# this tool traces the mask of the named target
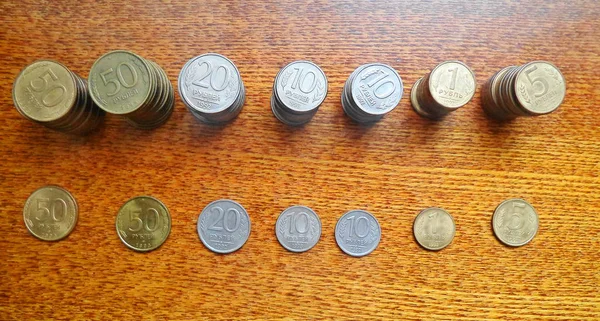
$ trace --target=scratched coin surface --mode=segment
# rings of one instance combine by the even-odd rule
[[[534,238],[537,233],[539,225],[539,220],[538,215],[533,207],[526,200],[514,198],[516,199],[509,199],[504,201],[495,209],[492,220],[493,230],[497,238],[504,244],[515,247],[524,245],[528,243]]]
[[[368,255],[375,250],[379,243],[381,238],[381,228],[376,218],[369,212],[362,210],[353,210],[344,214],[337,222],[335,230],[335,237],[338,245],[342,251],[351,256],[360,257]]]
[[[74,228],[78,218],[78,206],[74,198],[69,192],[62,188],[57,186],[45,186],[38,189],[31,194],[24,205],[23,215],[26,227],[32,235],[42,240],[49,241],[54,241],[59,240],[69,235]]]
[[[131,113],[144,106],[156,85],[159,81],[151,70],[152,67],[141,57],[131,52],[122,50],[116,50],[105,54],[96,60],[90,71],[88,81],[90,95],[95,103],[101,108],[109,113],[122,115]]]
[[[516,76],[515,89],[516,96],[521,106],[529,112],[536,115],[541,114],[546,114],[552,112],[558,108],[565,98],[566,88],[564,77],[558,68],[549,62],[539,61],[534,61],[523,66]]]
[[[197,226],[197,230],[201,241],[211,251],[222,254],[231,253],[239,249],[245,244],[249,237],[251,229],[250,219],[246,210],[238,203],[234,201],[225,199],[214,201],[205,207],[199,216]]]
[[[387,65],[379,63],[372,63],[363,68],[356,75],[352,82],[351,94],[354,102],[363,110],[372,115],[382,115],[387,113],[394,109],[398,104],[403,94],[403,83],[398,73],[391,67]]]
[[[116,219],[116,228],[118,236],[125,245],[131,249],[144,252],[153,250],[161,246],[166,240],[170,233],[171,227],[171,217],[168,208],[159,200],[150,196],[138,196],[127,201],[119,210]]]
[[[317,244],[321,235],[322,226],[319,216],[311,209],[305,206],[292,206],[283,211],[277,220],[275,230],[277,238],[281,245],[286,249],[292,252],[304,252],[309,250]]]
[[[472,71],[464,63],[457,61],[446,61],[435,68],[431,73],[429,79],[429,84],[431,95],[435,101],[444,107],[449,108],[457,108],[463,106],[471,100],[475,92],[475,77]]]
[[[195,57],[190,60],[185,64],[180,73],[178,83],[181,98],[189,108],[201,113],[210,114],[218,113],[228,108],[234,104],[240,95],[243,86],[238,69],[231,60],[221,55],[213,53],[209,53]]]
[[[320,105],[326,97],[328,85],[326,76],[322,70],[314,63],[307,61],[295,61],[284,67],[279,73],[276,80],[276,93],[279,99],[284,106],[292,111],[301,112],[312,110]]]
[[[13,87],[13,98],[15,106],[20,113],[30,119],[41,122],[45,122],[57,120],[66,115],[75,103],[77,98],[77,85],[76,80],[68,68],[58,62],[47,60],[41,60],[28,65],[18,76]]]
[[[415,219],[413,227],[413,231],[416,241],[424,248],[430,250],[441,250],[451,243],[455,235],[456,230],[454,221],[451,215],[443,209],[435,207],[431,207],[420,212]]]

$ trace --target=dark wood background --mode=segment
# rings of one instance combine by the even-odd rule
[[[86,319],[143,320],[186,319],[229,320],[391,319],[402,320],[600,320],[600,143],[599,93],[600,7],[598,1],[406,1],[128,1],[122,3],[87,1],[1,1],[0,6],[0,108],[0,320]],[[60,61],[85,78],[95,58],[112,49],[129,49],[162,65],[175,86],[180,69],[190,57],[209,52],[223,53],[238,65],[248,94],[241,116],[225,127],[212,127],[197,122],[177,97],[174,115],[163,127],[152,131],[137,130],[118,117],[109,115],[101,128],[88,137],[74,137],[52,131],[23,119],[12,106],[11,87],[18,72],[33,60],[47,58]],[[486,118],[481,110],[479,88],[473,101],[441,122],[425,121],[412,111],[408,97],[412,84],[442,60],[459,59],[475,70],[478,86],[502,67],[544,59],[555,63],[566,77],[568,94],[562,107],[551,115],[499,124]],[[379,61],[393,66],[403,78],[405,89],[400,105],[377,125],[366,129],[353,123],[342,113],[339,97],[345,79],[359,64]],[[274,119],[269,106],[273,79],[282,66],[296,59],[310,59],[322,67],[329,79],[329,95],[312,122],[302,128],[288,128]],[[171,209],[172,233],[160,249],[144,254],[128,250],[118,238],[114,226],[117,209],[129,198],[144,194],[158,197]],[[80,206],[80,219],[69,238],[53,243],[39,241],[26,231],[21,210],[30,192],[46,184],[59,184],[73,193]],[[196,230],[197,216],[205,205],[218,198],[237,199],[248,211],[253,225],[250,239],[241,250],[229,255],[214,255],[200,243]],[[495,239],[490,224],[494,206],[511,197],[522,197],[532,203],[540,214],[540,229],[532,244],[519,248],[506,248]],[[285,251],[276,240],[273,229],[278,214],[293,203],[310,206],[322,217],[323,235],[315,248],[301,255]],[[334,240],[334,225],[343,212],[357,208],[369,210],[380,220],[383,234],[381,244],[371,255],[357,259],[341,253]],[[412,235],[412,220],[421,209],[431,206],[443,207],[453,215],[458,229],[452,245],[439,252],[427,252],[416,244]]]

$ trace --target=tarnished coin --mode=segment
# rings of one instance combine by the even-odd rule
[[[289,125],[300,125],[308,122],[312,118],[327,95],[328,87],[327,79],[323,71],[315,64],[309,61],[295,61],[282,68],[276,77],[271,102],[273,112],[279,120]]]
[[[371,214],[363,210],[353,210],[344,214],[338,221],[336,225],[335,232],[336,242],[342,251],[351,256],[359,257],[368,255],[375,250],[379,243],[381,238],[381,228],[376,218]]]
[[[515,88],[516,97],[521,106],[528,112],[535,115],[540,115],[550,113],[557,109],[562,103],[565,97],[566,89],[565,81],[563,76],[559,69],[551,63],[542,61],[535,61],[524,65],[521,69],[515,76],[516,80],[514,84]]]
[[[62,188],[57,186],[44,186],[33,192],[26,201],[23,212],[25,224],[30,233],[41,240],[50,241],[54,241],[59,240],[69,235],[74,228],[78,218],[78,206],[74,198],[69,192]]]
[[[122,50],[118,50],[109,52],[97,59],[90,70],[88,82],[91,97],[98,106],[109,113],[123,115],[131,113],[144,106],[158,80],[155,78],[150,65],[141,57],[131,52]]]
[[[170,233],[171,227],[171,217],[168,208],[160,201],[154,197],[146,196],[138,196],[127,201],[119,210],[116,219],[116,228],[118,236],[125,245],[131,249],[144,252],[153,250],[161,246],[166,240]]]
[[[205,207],[199,216],[197,225],[197,229],[200,239],[205,246],[210,250],[217,253],[231,253],[239,249],[245,244],[249,237],[251,229],[250,219],[246,210],[238,203],[234,201],[226,199],[211,202]]]
[[[539,225],[539,220],[538,215],[534,208],[529,203],[522,199],[515,198],[503,201],[495,210],[492,220],[493,230],[497,238],[504,244],[515,247],[524,245],[530,242],[537,233]]]
[[[413,227],[413,231],[416,241],[424,248],[430,250],[441,250],[450,244],[454,237],[456,230],[454,221],[451,215],[443,209],[435,207],[431,207],[420,212],[415,219]]]
[[[245,100],[245,91],[241,77],[237,68],[232,61],[224,56],[214,53],[207,53],[191,59],[185,64],[180,73],[178,80],[179,93],[183,101],[193,115],[201,121],[211,123],[221,123],[229,121],[236,117],[241,110]]]
[[[316,245],[319,240],[321,233],[321,222],[319,216],[310,208],[303,206],[292,206],[283,211],[280,215],[276,223],[275,231],[278,240],[283,247],[292,252],[303,252],[307,251]]]

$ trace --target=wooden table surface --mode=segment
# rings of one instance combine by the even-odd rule
[[[600,90],[600,7],[596,1],[490,1],[440,2],[344,1],[130,1],[122,3],[87,1],[2,1],[0,40],[0,102],[3,114],[0,123],[0,320],[82,319],[145,320],[187,319],[230,320],[392,319],[399,320],[600,320],[600,119],[597,115]],[[59,60],[84,77],[99,55],[114,49],[129,49],[162,65],[175,86],[180,69],[190,57],[209,52],[223,53],[238,65],[248,93],[244,109],[235,121],[221,128],[198,123],[177,97],[174,115],[164,126],[152,131],[135,130],[119,117],[107,116],[102,127],[88,137],[74,137],[52,131],[22,118],[14,108],[10,92],[17,73],[30,62],[44,58]],[[468,105],[439,122],[424,120],[412,111],[408,97],[412,84],[442,60],[461,59],[475,71],[479,87],[501,67],[545,59],[559,66],[567,80],[567,98],[557,113],[500,124],[485,117],[480,106],[480,90]],[[304,128],[288,128],[274,119],[269,106],[273,79],[282,66],[297,59],[310,59],[321,66],[329,79],[329,95],[312,121]],[[406,87],[400,105],[373,127],[361,127],[343,114],[339,98],[344,81],[357,66],[369,62],[388,63],[400,73]],[[131,251],[120,242],[114,227],[117,209],[129,198],[144,194],[157,197],[171,209],[172,231],[162,248],[146,254]],[[80,219],[70,237],[58,242],[41,242],[26,231],[22,214],[24,202],[33,190],[47,184],[61,185],[74,194],[80,206]],[[205,205],[218,198],[233,198],[248,210],[252,224],[250,239],[241,250],[229,255],[215,255],[200,243],[196,229],[197,217]],[[540,216],[540,231],[533,241],[522,248],[507,248],[495,238],[491,228],[492,211],[503,199],[521,197],[533,204]],[[324,230],[317,247],[298,255],[284,250],[275,238],[274,225],[280,211],[293,204],[308,205],[320,215]],[[349,209],[367,209],[379,219],[383,234],[378,249],[364,258],[353,258],[339,251],[333,233],[337,219]],[[411,233],[416,213],[428,206],[443,207],[453,215],[458,231],[450,247],[434,253],[418,247]]]

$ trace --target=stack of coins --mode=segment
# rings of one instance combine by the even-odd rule
[[[213,53],[209,53],[195,57],[188,61],[181,70],[178,81],[179,94],[190,112],[198,119],[203,122],[214,124],[224,123],[232,120],[240,113],[245,101],[245,89],[238,70],[234,63],[227,58],[221,55]]]
[[[534,61],[521,66],[509,66],[499,71],[482,86],[482,106],[484,110],[490,117],[500,120],[506,120],[513,119],[519,116],[535,116],[547,114],[556,110],[564,100],[566,89],[565,79],[559,69],[551,63],[542,61]]]
[[[445,61],[434,68],[429,74],[418,80],[413,86],[410,97],[413,108],[417,113],[423,117],[431,119],[439,119],[463,106],[471,100],[475,92],[475,77],[470,68],[463,63],[458,61]]]
[[[319,107],[326,97],[328,90],[328,83],[325,75],[318,65],[308,61],[295,61],[282,68],[275,78],[271,100],[271,108],[274,115],[282,122],[291,126],[298,126],[309,122],[316,113]]]
[[[164,71],[154,62],[143,58],[129,51],[118,50],[107,53],[96,60],[91,69],[88,82],[91,97],[100,108],[110,113],[124,116],[129,123],[137,127],[148,129],[160,126],[170,117],[174,106],[174,90]]]
[[[98,108],[88,96],[86,85],[84,80],[65,66],[57,62],[48,60],[40,60],[29,65],[23,69],[16,79],[13,88],[13,97],[14,105],[21,115],[30,120],[59,131],[76,134],[87,134],[101,122],[104,112]]]
[[[391,67],[384,64],[376,63],[361,65],[352,73],[346,82],[343,89],[341,99],[342,106],[346,114],[355,121],[361,123],[366,123],[378,121],[386,114],[392,110],[398,105],[403,93],[403,84],[401,79],[397,72]]]

